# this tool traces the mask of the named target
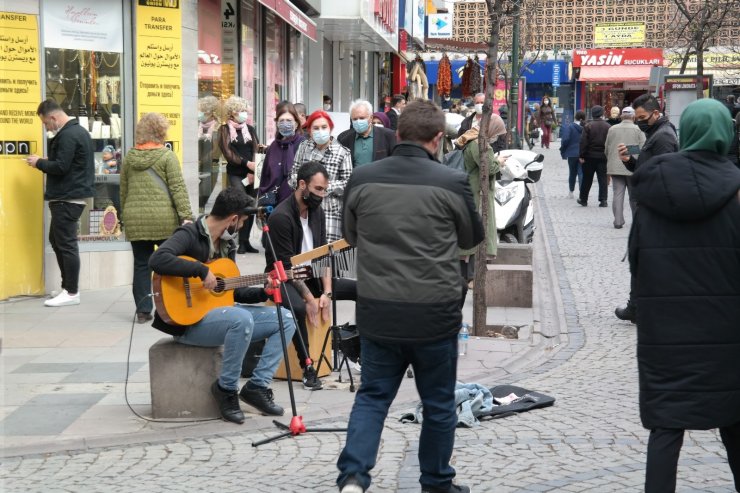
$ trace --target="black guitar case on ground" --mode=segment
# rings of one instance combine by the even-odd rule
[[[512,393],[516,394],[521,399],[511,403],[512,404],[494,406],[493,410],[486,414],[478,417],[480,420],[502,418],[533,409],[548,407],[554,404],[555,398],[538,392],[511,385],[498,385],[489,389],[495,399],[505,397]]]

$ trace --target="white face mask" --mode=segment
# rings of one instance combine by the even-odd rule
[[[474,107],[476,114],[482,114],[483,110],[483,105],[482,103],[478,103],[474,105]]]
[[[237,116],[236,117],[236,121],[239,123],[243,123],[247,120],[247,116],[248,116],[247,112],[239,112]]]
[[[324,104],[323,107],[325,111],[331,111],[332,105],[330,104]]]
[[[229,242],[236,241],[239,235],[238,224],[236,225],[229,225],[222,233],[219,239]],[[229,230],[233,228],[233,232]]]

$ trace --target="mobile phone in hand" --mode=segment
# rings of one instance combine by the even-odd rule
[[[627,148],[628,154],[633,155],[639,155],[641,149],[639,145],[628,145],[626,146]]]

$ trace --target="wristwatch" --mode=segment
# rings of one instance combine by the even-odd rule
[[[323,295],[325,295],[327,298],[332,299],[332,292],[324,292]]]

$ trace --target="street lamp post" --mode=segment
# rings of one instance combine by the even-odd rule
[[[512,17],[513,17],[512,42],[511,87],[510,92],[511,122],[513,122],[512,133],[513,143],[513,147],[518,149],[522,147],[518,130],[518,126],[519,114],[518,110],[519,92],[519,73],[520,69],[519,50],[520,20],[521,4],[521,0],[516,0],[513,2]]]

